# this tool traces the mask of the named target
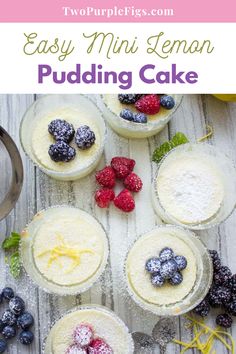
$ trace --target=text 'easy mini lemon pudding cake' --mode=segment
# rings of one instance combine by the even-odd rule
[[[236,174],[235,169],[231,161],[224,155],[212,146],[200,143],[202,144],[185,144],[174,149],[164,157],[159,166],[157,174],[154,180],[153,196],[154,206],[157,212],[162,219],[168,223],[178,224],[193,229],[204,229],[216,225],[225,219],[232,211],[235,205],[236,199]]]
[[[173,114],[181,103],[182,97],[181,95],[171,95],[149,94],[121,94],[117,95],[113,94],[107,94],[100,97],[101,98],[100,104],[104,112],[104,116],[112,128],[119,134],[128,138],[145,138],[156,134],[161,131],[171,118]]]
[[[188,231],[178,227],[172,226],[161,226],[140,237],[131,248],[126,259],[125,270],[127,283],[129,292],[134,301],[143,308],[161,316],[170,315],[178,315],[187,312],[202,300],[206,294],[212,282],[212,264],[207,249],[197,237]]]
[[[107,261],[108,253],[108,243],[105,231],[98,221],[86,212],[76,208],[63,206],[59,207],[54,207],[38,212],[22,234],[21,255],[24,268],[31,278],[41,287],[50,292],[63,295],[80,293],[88,289],[99,277],[104,270]]]
[[[28,110],[23,118],[21,126],[21,141],[24,149],[28,156],[47,174],[57,179],[68,180],[72,180],[83,177],[92,171],[96,166],[100,158],[103,151],[106,132],[105,124],[100,111],[96,105],[87,97],[80,95],[48,95],[37,100]]]
[[[133,354],[133,343],[132,338],[125,324],[117,317],[115,313],[102,306],[94,305],[83,305],[62,317],[52,328],[47,338],[45,345],[45,354]]]

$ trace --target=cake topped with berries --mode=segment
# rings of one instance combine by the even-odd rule
[[[51,330],[46,342],[45,353],[48,354],[91,354],[133,354],[133,344],[131,336],[123,322],[112,312],[105,308],[97,306],[82,306],[77,310],[66,315],[55,324]]]

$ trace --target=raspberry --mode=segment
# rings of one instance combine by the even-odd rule
[[[76,154],[75,149],[63,141],[58,141],[54,144],[50,145],[49,150],[48,152],[51,159],[56,162],[68,162],[74,159]]]
[[[56,140],[63,141],[67,143],[71,142],[74,136],[75,132],[73,125],[64,120],[59,119],[55,119],[50,123],[48,127],[48,131],[55,139]]]
[[[133,104],[143,95],[139,94],[118,94],[118,98],[121,103],[126,104]]]
[[[111,166],[107,166],[102,169],[103,170],[97,171],[95,176],[97,181],[101,186],[109,188],[113,188],[114,187],[116,182],[115,179],[115,173]]]
[[[122,190],[114,200],[114,203],[116,207],[125,212],[131,212],[135,207],[135,202],[132,195],[129,190],[125,189],[123,190]]]
[[[131,159],[124,157],[113,157],[111,161],[111,166],[113,169],[117,178],[122,179],[126,178],[133,170],[135,165],[135,161],[132,159]]]
[[[158,96],[154,94],[148,94],[150,95],[146,95],[140,98],[135,104],[136,109],[141,112],[146,114],[153,115],[158,113],[160,109],[160,100]]]
[[[100,338],[96,338],[91,342],[89,347],[88,348],[88,353],[91,354],[113,354],[113,350],[112,349],[104,340]]]
[[[65,354],[87,354],[87,350],[79,347],[80,346],[78,346],[74,344],[72,345],[66,350]]]
[[[143,184],[142,181],[138,175],[132,172],[125,178],[124,182],[124,186],[128,189],[133,192],[139,192],[142,188]]]
[[[230,328],[232,325],[233,320],[232,320],[231,316],[230,316],[227,314],[221,314],[216,317],[216,324],[222,327],[226,328]]]
[[[194,308],[193,312],[198,315],[202,317],[204,317],[208,316],[208,315],[210,311],[210,307],[208,302],[205,298],[199,305]]]
[[[221,266],[214,274],[213,280],[216,286],[217,285],[227,285],[228,281],[229,282],[232,275],[231,271],[230,270],[227,266]]]
[[[114,200],[115,196],[115,194],[113,190],[111,189],[106,188],[98,190],[97,190],[95,194],[95,200],[97,204],[100,208],[106,208],[109,206],[110,202]]]
[[[82,347],[88,346],[92,340],[93,336],[93,331],[90,325],[84,324],[79,324],[74,331],[73,335],[74,343],[79,346]]]

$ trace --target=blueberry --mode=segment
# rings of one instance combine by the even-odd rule
[[[151,281],[152,285],[153,285],[157,287],[161,287],[164,283],[164,279],[160,274],[156,273],[157,274],[152,274],[151,279]]]
[[[133,122],[138,123],[143,123],[141,124],[147,123],[147,116],[143,113],[136,113],[138,114],[134,114],[133,118]]]
[[[3,329],[5,326],[5,325],[2,320],[1,318],[0,320],[0,333],[1,333]]]
[[[159,272],[161,267],[161,263],[159,259],[160,258],[158,258],[152,257],[154,258],[150,258],[146,263],[145,268],[149,273],[155,273]]]
[[[16,336],[16,331],[15,327],[11,326],[5,326],[3,330],[2,329],[2,334],[6,339],[10,339]]]
[[[2,294],[3,298],[7,300],[9,300],[14,297],[14,292],[12,288],[8,287],[7,287],[3,289]]]
[[[134,114],[131,110],[127,109],[123,109],[120,113],[120,117],[128,121],[133,121],[134,119]]]
[[[73,125],[69,123],[64,120],[60,119],[55,119],[49,124],[48,128],[48,132],[58,141],[63,141],[67,143],[69,143],[73,139],[75,132]]]
[[[169,279],[170,284],[173,285],[180,285],[178,284],[182,283],[183,279],[183,277],[181,273],[177,272]]]
[[[177,270],[177,266],[176,262],[172,259],[167,261],[163,263],[162,263],[160,271],[160,275],[165,279],[171,279],[169,278],[173,277]]]
[[[177,267],[179,271],[180,271],[186,268],[187,266],[187,261],[185,257],[183,256],[175,256],[175,258],[174,259],[177,264]]]
[[[169,260],[173,258],[174,257],[174,253],[172,249],[167,247],[165,247],[165,248],[161,250],[159,254],[159,259],[160,257],[161,262],[164,262]]]
[[[126,104],[133,104],[143,95],[139,94],[118,94],[118,98],[121,103]]]
[[[25,307],[25,303],[23,299],[18,296],[16,296],[10,300],[9,305],[10,310],[17,316],[18,316],[24,311]]]
[[[7,343],[4,339],[0,339],[0,353],[4,353],[6,351],[7,347]]]
[[[2,321],[5,325],[9,325],[11,326],[15,325],[17,320],[16,316],[11,310],[8,309],[3,313],[2,317]]]
[[[24,345],[29,345],[33,342],[34,338],[34,334],[31,331],[27,330],[28,331],[23,331],[19,334],[19,338],[20,342]]]
[[[3,295],[4,294],[0,293],[0,305],[2,303],[3,299]]]
[[[32,315],[28,312],[24,312],[23,314],[19,316],[17,321],[17,325],[23,329],[27,329],[34,324],[34,319]]]
[[[85,150],[91,147],[94,143],[96,139],[94,132],[91,130],[89,126],[85,125],[82,126],[77,129],[77,130],[75,138],[75,141],[79,149]]]
[[[75,149],[63,141],[58,141],[57,143],[50,145],[48,153],[52,160],[56,162],[68,162],[74,159],[74,158],[76,154]]]
[[[172,96],[164,95],[165,96],[161,96],[160,101],[161,106],[166,109],[170,110],[171,109],[175,106],[175,101],[173,97]]]

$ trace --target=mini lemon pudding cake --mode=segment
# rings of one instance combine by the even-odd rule
[[[111,311],[104,307],[96,305],[83,305],[64,316],[53,326],[47,338],[45,345],[45,354],[128,354],[132,354],[134,349],[132,338],[125,324]]]
[[[80,293],[92,286],[104,270],[107,261],[108,253],[108,243],[105,231],[98,221],[87,213],[79,209],[71,207],[62,206],[60,207],[54,207],[41,211],[35,215],[32,221],[22,233],[21,254],[23,264],[26,271],[29,275],[36,283],[47,291],[63,295]]]
[[[157,175],[154,181],[154,205],[161,218],[168,223],[178,224],[186,227],[199,229],[211,226],[218,223],[223,219],[227,217],[234,207],[236,196],[230,197],[235,188],[234,183],[236,180],[234,167],[227,157],[220,153],[213,147],[207,144],[185,144],[172,150],[161,162],[158,169]]]
[[[34,103],[26,113],[23,119],[21,127],[21,139],[23,147],[26,152],[35,163],[46,173],[55,178],[65,180],[72,180],[83,177],[96,167],[103,150],[105,134],[105,125],[100,111],[91,100],[83,96],[77,95],[53,95],[43,97]]]
[[[161,316],[179,315],[189,311],[204,298],[211,284],[212,278],[212,264],[207,250],[200,240],[193,234],[179,227],[171,226],[161,226],[144,235],[139,238],[134,244],[128,254],[125,267],[128,290],[135,302],[143,308]]]
[[[128,138],[143,138],[151,136],[158,133],[159,131],[163,129],[170,119],[172,115],[178,107],[181,101],[182,97],[181,95],[175,95],[141,94],[121,94],[117,95],[113,94],[107,94],[102,96],[102,100],[104,107],[105,118],[114,130],[119,134]]]

